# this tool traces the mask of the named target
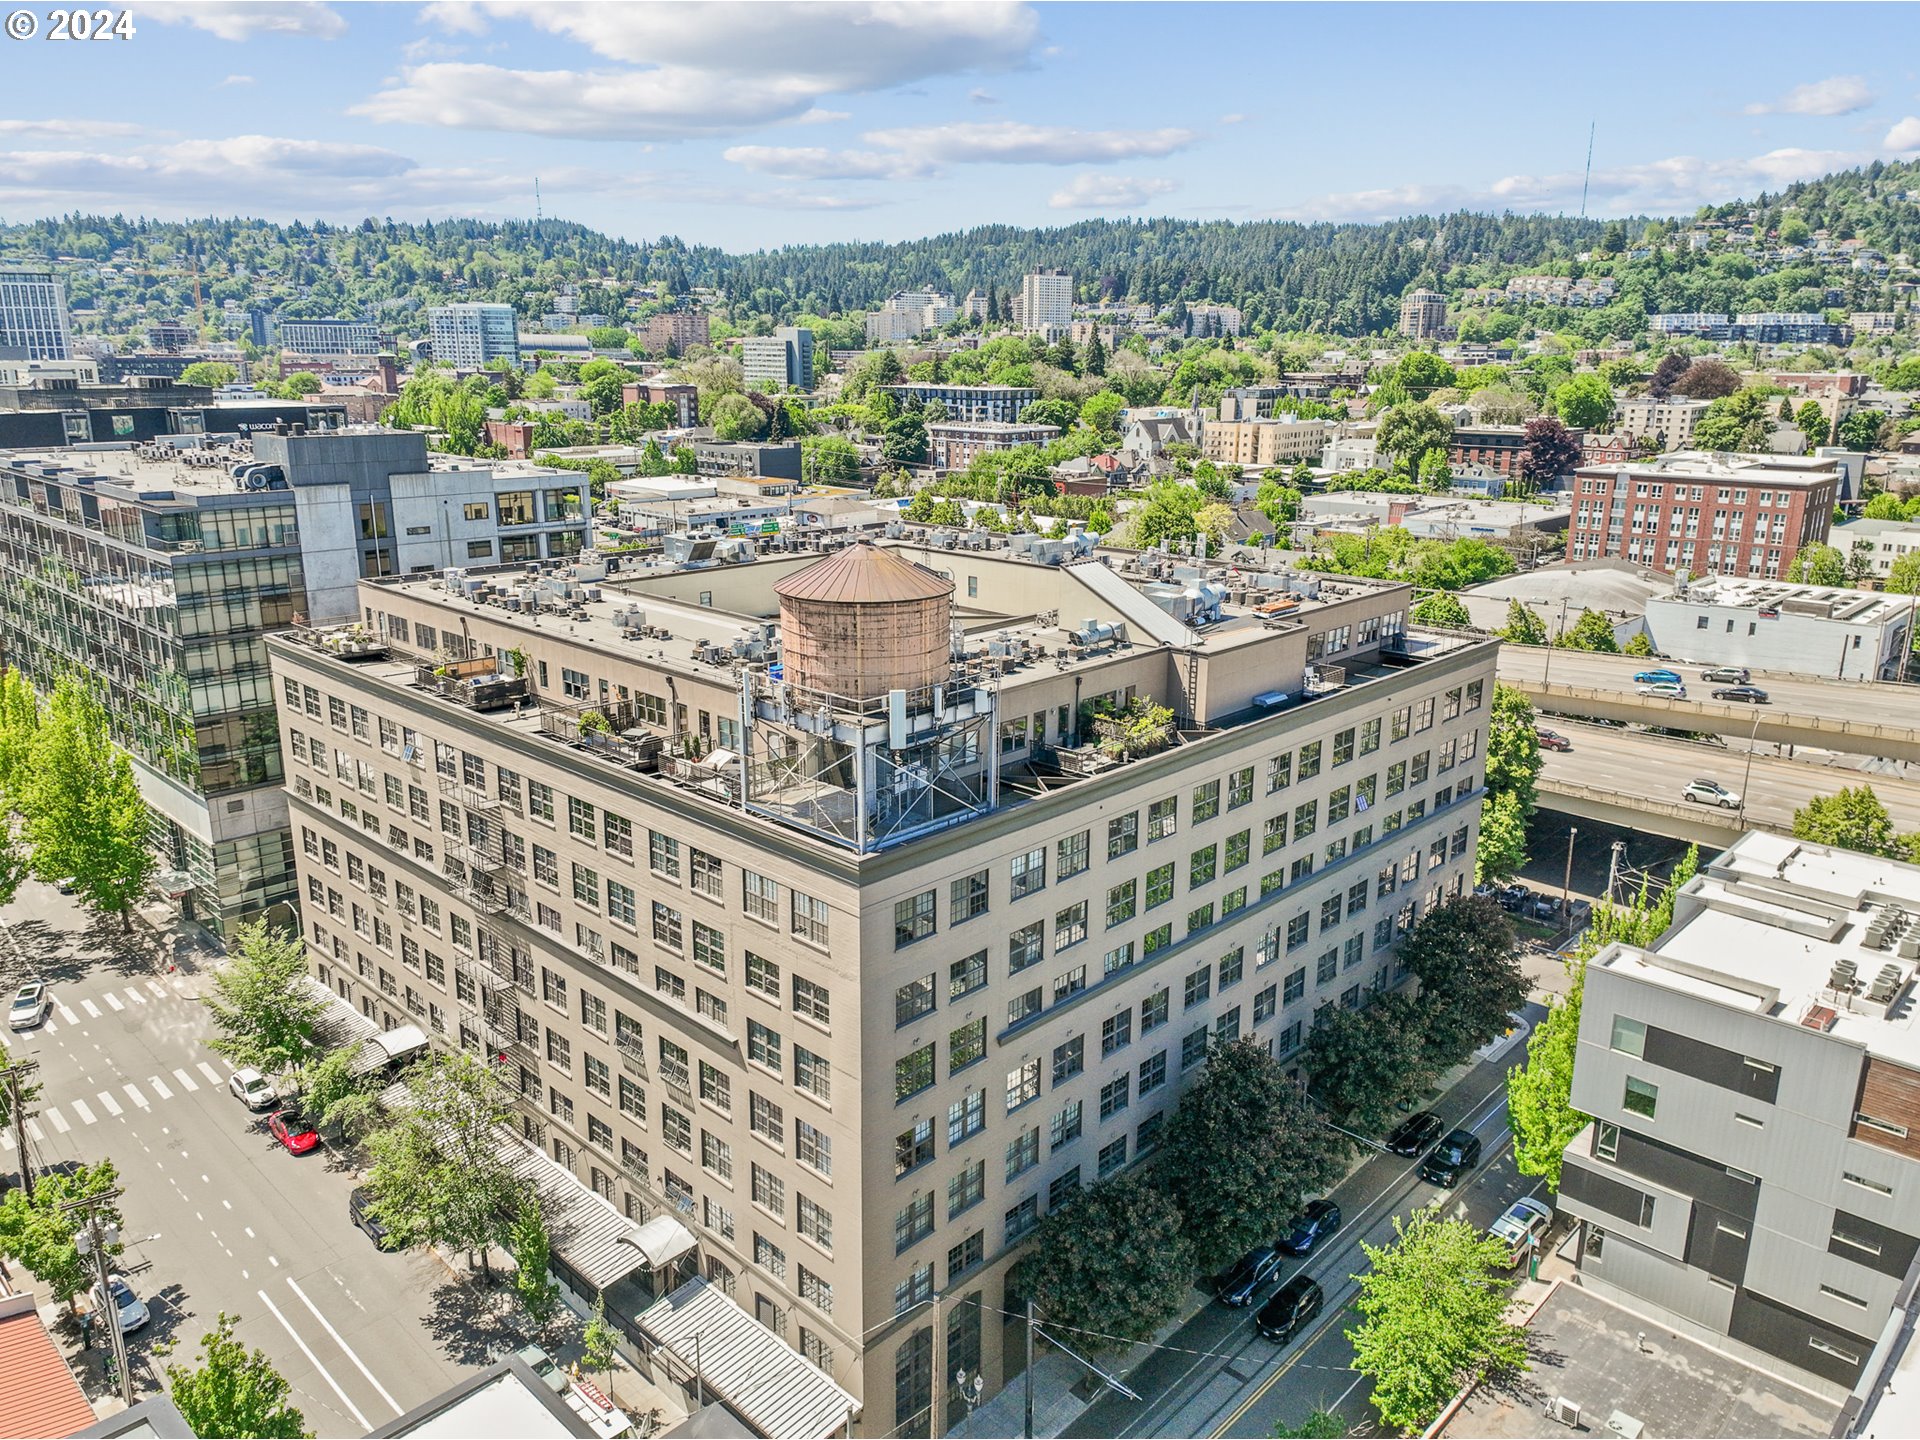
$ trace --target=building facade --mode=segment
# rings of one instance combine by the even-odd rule
[[[674,428],[691,428],[698,424],[698,390],[694,385],[665,382],[640,381],[624,383],[622,387],[622,404],[667,404],[674,412]]]
[[[1622,434],[1635,437],[1654,436],[1660,441],[1662,450],[1672,451],[1690,449],[1695,427],[1712,402],[1677,397],[1659,398],[1648,396],[1622,398],[1618,403],[1617,429]]]
[[[1218,464],[1263,467],[1317,460],[1339,428],[1334,422],[1322,420],[1301,421],[1285,418],[1203,421],[1201,445],[1203,457]]]
[[[30,360],[64,360],[72,357],[71,324],[63,281],[51,270],[0,266],[0,352],[15,351]]]
[[[1286,622],[1193,631],[1154,600],[1134,562],[1052,564],[1008,548],[966,553],[909,543],[601,579],[597,598],[568,600],[569,624],[535,623],[521,575],[501,575],[498,595],[456,598],[431,579],[366,582],[360,612],[392,652],[359,664],[296,635],[271,640],[313,973],[378,1024],[419,1023],[439,1042],[488,1056],[515,1097],[523,1133],[633,1217],[672,1212],[697,1236],[705,1275],[861,1400],[860,1435],[928,1434],[935,1376],[965,1366],[997,1391],[1022,1363],[1008,1271],[1043,1214],[1153,1152],[1172,1106],[1214,1043],[1246,1038],[1291,1058],[1316,1014],[1398,984],[1397,939],[1422,913],[1469,886],[1495,644],[1405,631],[1406,586],[1360,584],[1324,601],[1302,593]],[[1048,787],[1026,778],[1098,750],[1080,700],[1160,698],[1206,736]],[[701,640],[698,652],[621,643],[638,606],[647,625]],[[1045,610],[1127,626],[1127,648],[1105,631],[1018,620]],[[580,744],[587,710],[598,710],[619,743]],[[956,662],[949,633],[960,604],[971,618]],[[1042,636],[1067,666],[1022,659]],[[948,1431],[966,1410],[946,1385]],[[988,666],[987,635],[1015,648]]]
[[[339,319],[289,320],[278,322],[275,337],[281,349],[299,354],[326,355],[376,355],[392,346],[374,322]]]
[[[1050,425],[985,421],[972,422],[942,421],[926,425],[929,450],[928,464],[951,470],[965,469],[977,455],[1025,446],[1043,446],[1059,436],[1060,427]]]
[[[770,336],[745,337],[740,343],[739,355],[745,384],[750,388],[811,390],[814,382],[814,333],[810,328],[780,325]]]
[[[1912,896],[1920,892],[1920,867],[1763,833],[1750,833],[1706,866],[1678,895],[1671,928],[1646,951],[1616,944],[1588,964],[1570,1103],[1595,1119],[1565,1150],[1558,1207],[1581,1221],[1580,1283],[1686,1333],[1778,1367],[1830,1398],[1844,1399],[1889,1326],[1920,1247],[1912,1198],[1920,1183],[1920,1055],[1909,1010],[1914,979]]]
[[[708,317],[704,311],[687,309],[670,311],[653,316],[648,320],[645,333],[645,348],[653,355],[683,356],[694,346],[710,345],[710,330]]]
[[[1025,330],[1066,333],[1072,321],[1073,297],[1073,278],[1070,273],[1055,269],[1043,269],[1023,276],[1020,293],[1016,300],[1019,310],[1016,320]]]
[[[865,322],[866,342],[869,347],[908,340],[945,327],[961,315],[950,294],[926,290],[897,292],[881,305],[878,311],[867,316]]]
[[[1617,558],[1670,572],[1781,578],[1804,545],[1827,540],[1841,473],[1831,458],[1720,456],[1689,450],[1611,466],[1579,469],[1574,478],[1574,517],[1568,548],[1569,559]]]
[[[1861,590],[1734,577],[1700,579],[1647,601],[1643,620],[1656,651],[1665,656],[1710,666],[1743,666],[1753,670],[1855,681],[1896,680],[1903,676],[1915,620],[1912,597],[1884,595]]]
[[[899,402],[919,407],[936,400],[942,405],[949,420],[973,422],[988,421],[1009,423],[1017,421],[1022,411],[1039,398],[1039,391],[1032,387],[997,385],[968,385],[907,381],[882,387]]]
[[[1443,338],[1446,327],[1446,306],[1444,294],[1423,288],[1418,288],[1406,295],[1401,303],[1398,329],[1404,335],[1415,340]]]
[[[428,313],[434,361],[461,370],[483,370],[500,358],[519,366],[520,350],[515,312],[510,305],[465,303],[430,308]]]
[[[1448,450],[1449,464],[1455,466],[1473,466],[1511,482],[1520,476],[1527,451],[1525,425],[1476,424],[1456,426]],[[1585,440],[1585,430],[1568,426],[1568,433],[1578,445]]]

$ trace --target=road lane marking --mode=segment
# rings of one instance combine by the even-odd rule
[[[82,1008],[88,1013],[89,1018],[100,1018],[102,1013],[98,1007],[90,1000],[82,999],[81,1004]]]
[[[124,991],[129,1002],[138,1005],[148,1004],[147,997],[136,988],[130,987]]]
[[[42,1029],[43,1033],[52,1034],[58,1031],[58,1023],[50,1014],[42,1023]]]
[[[288,1277],[287,1283],[367,1380],[398,1415],[404,1413],[403,1409],[353,1351],[292,1277]]]
[[[243,1227],[245,1233],[250,1239],[257,1238],[251,1228],[252,1227]]]
[[[256,1290],[258,1296],[326,1381],[363,1429],[372,1429],[371,1424],[360,1410],[354,1404],[331,1374],[321,1363],[304,1340],[288,1321],[264,1290]]]
[[[165,1100],[173,1098],[172,1092],[158,1075],[149,1078],[147,1085],[157,1094],[160,1099]]]
[[[169,993],[164,986],[155,980],[148,980],[147,985],[148,990],[157,998],[166,998]]]
[[[76,1099],[70,1102],[70,1106],[76,1113],[84,1124],[91,1125],[96,1123],[96,1118],[91,1110],[84,1101]]]
[[[97,1092],[97,1097],[111,1116],[121,1116],[124,1112],[122,1107],[108,1092]]]
[[[172,1071],[175,1080],[189,1092],[197,1091],[200,1087],[198,1083],[183,1069],[177,1068]]]
[[[227,1210],[231,1210],[233,1208],[230,1201],[223,1199],[222,1203]]]
[[[150,1104],[143,1093],[132,1082],[122,1085],[122,1090],[136,1106],[144,1110],[150,1108]]]
[[[79,1016],[63,1003],[57,1006],[61,1019],[70,1024],[79,1024]]]
[[[45,1136],[36,1120],[29,1118],[26,1123],[27,1134],[36,1143],[44,1141]]]
[[[106,992],[102,997],[110,1008],[117,1012],[123,1012],[126,1007],[112,992]]]
[[[269,1255],[269,1260],[271,1264],[277,1268],[281,1265],[276,1256]]]
[[[70,1131],[71,1127],[57,1107],[50,1107],[44,1112],[59,1133],[66,1133]]]
[[[225,1084],[224,1078],[210,1065],[206,1062],[197,1062],[197,1068],[215,1088],[219,1088]]]

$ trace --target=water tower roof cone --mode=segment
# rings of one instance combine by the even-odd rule
[[[954,593],[953,583],[893,552],[862,539],[775,583],[775,592],[781,599],[839,604],[890,604],[946,598]]]

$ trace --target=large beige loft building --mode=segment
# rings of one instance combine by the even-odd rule
[[[1147,1158],[1210,1040],[1249,1036],[1288,1058],[1321,1012],[1396,983],[1395,938],[1470,878],[1496,645],[1407,629],[1405,585],[1238,571],[1216,562],[1093,550],[1087,542],[911,534],[831,551],[751,558],[737,541],[606,575],[595,561],[362,583],[363,634],[282,634],[271,641],[311,959],[318,978],[381,1025],[418,1022],[440,1042],[489,1056],[522,1100],[524,1132],[634,1220],[678,1216],[714,1284],[858,1398],[857,1434],[942,1434],[965,1415],[949,1377],[983,1370],[991,1393],[1018,1372],[1023,1339],[1007,1277],[1024,1236],[1086,1185]],[[1116,758],[1094,703],[1153,699],[1175,716],[1161,748]],[[632,1333],[641,1306],[631,1292],[611,1306]]]

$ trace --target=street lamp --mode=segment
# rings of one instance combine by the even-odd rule
[[[1567,935],[1571,937],[1570,883],[1575,841],[1578,833],[1577,827],[1570,827],[1567,848],[1565,870],[1563,877],[1562,910],[1562,917],[1567,929]]]
[[[1761,712],[1756,705],[1747,754],[1740,797],[1739,817],[1742,828],[1745,829],[1745,815],[1750,791],[1751,773],[1754,757],[1754,748],[1757,743],[1757,731],[1761,718]]]
[[[965,1434],[970,1426],[971,1417],[983,1394],[985,1381],[984,1373],[971,1373],[963,1366],[956,1368],[954,1375],[955,1392],[966,1402],[966,1414],[962,1422],[961,1433]]]
[[[1550,680],[1551,660],[1556,638],[1564,638],[1566,626],[1566,613],[1570,597],[1563,596],[1560,603],[1558,634],[1548,634],[1546,644],[1546,654],[1543,669],[1542,685],[1544,689]],[[1547,607],[1551,602],[1546,600],[1526,601],[1529,606]]]

